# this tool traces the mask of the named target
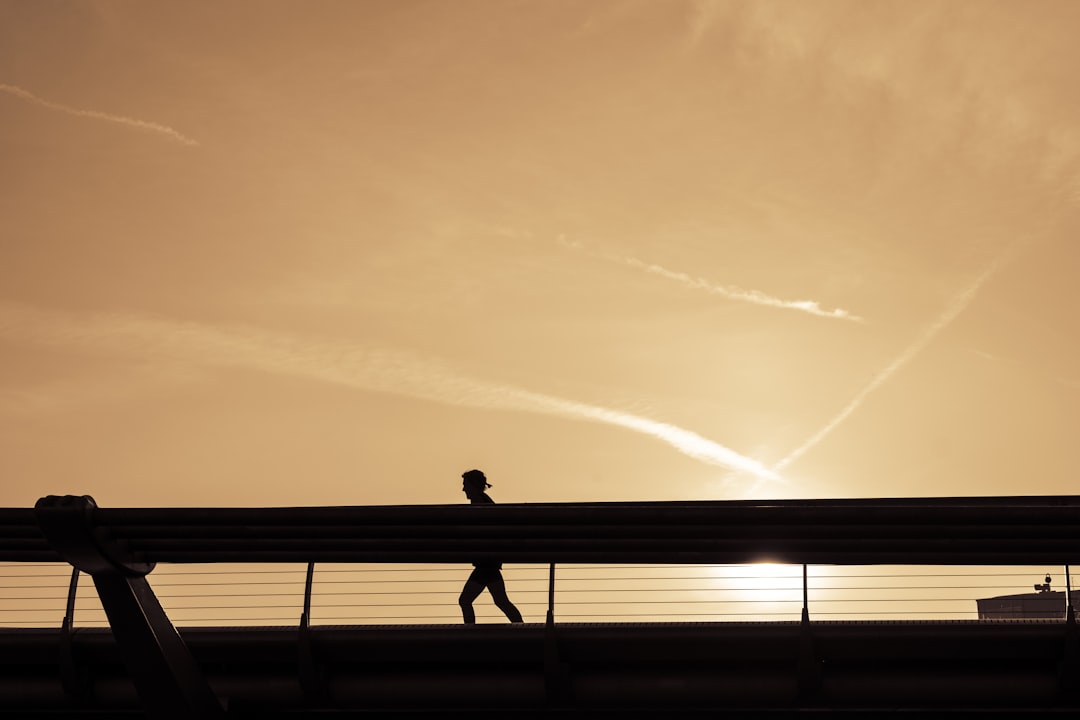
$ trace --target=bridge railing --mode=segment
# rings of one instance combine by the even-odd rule
[[[1080,560],[1080,496],[497,505],[258,508],[98,508],[90,498],[43,498],[35,509],[0,509],[0,560],[23,568],[2,572],[30,579],[55,563],[67,561],[86,570],[140,577],[152,570],[158,597],[176,623],[291,621],[297,600],[311,607],[308,622],[443,622],[457,619],[456,598],[468,562],[504,561],[510,593],[529,618],[543,618],[550,609],[559,620],[782,619],[799,616],[805,606],[817,618],[971,617],[977,597],[1024,592],[1048,570],[1059,575],[1057,588],[1064,589],[1061,569]],[[7,577],[11,598],[0,601],[0,626],[18,624],[30,609],[55,603],[41,586]],[[73,622],[105,622],[89,582],[79,584],[72,607]],[[304,600],[304,572],[311,563],[313,596]],[[551,567],[557,576],[552,596]]]
[[[1080,497],[967,498],[518,505],[283,508],[205,508],[101,509],[87,496],[41,498],[33,510],[0,509],[0,562],[38,563],[63,562],[91,576],[113,635],[149,716],[223,717],[223,708],[146,577],[160,564],[279,563],[305,565],[303,608],[297,637],[307,684],[315,683],[310,626],[318,608],[314,601],[315,567],[330,564],[456,564],[486,562],[548,567],[545,647],[554,650],[555,609],[564,620],[557,569],[590,565],[637,566],[727,566],[768,562],[798,566],[802,575],[800,625],[808,668],[812,667],[811,617],[810,566],[904,565],[989,566],[1034,564],[1065,567],[1080,560]],[[78,590],[68,595],[61,630],[61,655],[69,658]],[[1075,639],[1075,619],[1070,605],[1065,615],[1070,637]],[[73,572],[70,585],[77,588],[78,572]]]
[[[605,564],[560,565],[555,568],[554,618],[560,622],[762,622],[799,620],[803,603],[802,566],[762,563],[738,565]],[[806,584],[808,611],[814,620],[973,620],[978,617],[976,599],[1029,592],[1050,573],[1057,589],[1065,589],[1065,569],[1043,566],[808,566]],[[439,624],[461,622],[456,599],[470,567],[461,565],[324,563],[314,565],[309,621],[312,625]],[[176,626],[237,626],[296,625],[305,606],[306,565],[215,564],[211,565],[161,565],[152,573],[152,588]],[[72,570],[68,564],[0,564],[0,627],[58,627],[66,615]],[[528,622],[544,622],[548,610],[549,565],[504,565],[508,593]],[[69,618],[75,627],[105,627],[109,624],[90,577],[83,575],[77,584]],[[485,593],[475,603],[479,622],[507,622]]]

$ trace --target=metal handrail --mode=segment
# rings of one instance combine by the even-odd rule
[[[453,563],[499,560],[516,563],[747,563],[764,560],[793,564],[837,565],[894,564],[1075,564],[1080,557],[1080,496],[1034,497],[540,504],[266,508],[95,508],[91,514],[93,525],[125,550],[131,563],[290,562]],[[33,512],[0,509],[0,560],[35,561],[60,560],[33,523]]]

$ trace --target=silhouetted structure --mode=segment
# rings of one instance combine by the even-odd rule
[[[733,564],[768,559],[781,563],[844,565],[1008,565],[1080,565],[1080,496],[845,499],[499,505],[481,509],[460,505],[355,507],[225,508],[99,508],[89,496],[48,496],[31,508],[0,508],[0,563],[69,563],[73,568],[67,615],[58,627],[0,628],[0,715],[45,717],[123,713],[152,720],[219,716],[268,719],[309,716],[470,718],[485,717],[633,718],[782,717],[840,711],[847,717],[876,717],[904,712],[940,717],[1016,717],[1080,711],[1080,632],[1075,621],[832,621],[816,617],[804,576],[802,621],[760,623],[555,623],[555,592],[548,592],[548,621],[511,628],[496,625],[308,626],[314,563],[495,563]],[[308,563],[303,612],[298,627],[174,627],[145,577],[162,563]],[[111,628],[72,628],[78,573],[92,577]]]
[[[1071,591],[1071,602],[1066,602],[1066,592],[1051,590],[1052,577],[1047,573],[1044,583],[1034,585],[1035,592],[991,597],[977,600],[979,620],[1014,619],[1065,619],[1068,607],[1074,607],[1080,598],[1080,591]]]
[[[496,606],[514,623],[524,622],[521,614],[506,594],[505,585],[501,572],[501,562],[490,560],[474,562],[474,569],[467,580],[458,600],[463,614],[463,619],[466,624],[475,624],[475,613],[472,606],[473,602],[487,587]],[[487,488],[491,487],[482,471],[475,469],[463,473],[463,491],[473,505],[493,505],[494,501],[485,492]]]

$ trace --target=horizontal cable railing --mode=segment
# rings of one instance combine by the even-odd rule
[[[595,564],[563,564],[555,567],[554,617],[557,622],[770,622],[799,620],[804,602],[803,566],[784,564]],[[806,568],[805,598],[810,617],[816,620],[910,621],[921,620],[976,620],[978,599],[1032,592],[1048,573],[1057,579],[1054,590],[1065,590],[1063,569],[1052,566],[811,565]],[[310,623],[314,625],[439,624],[462,622],[457,599],[471,568],[459,565],[318,563],[313,570]],[[150,576],[151,585],[172,621],[179,626],[257,626],[297,624],[304,607],[306,564],[248,564],[180,565],[160,564]],[[58,626],[64,618],[72,572],[70,565],[57,563],[0,563],[0,628]],[[549,566],[545,564],[507,565],[503,569],[508,594],[528,622],[543,622],[548,606]],[[90,576],[79,576],[72,620],[74,627],[100,627],[108,624]],[[507,622],[485,591],[474,603],[479,622]]]

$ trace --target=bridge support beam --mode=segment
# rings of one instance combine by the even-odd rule
[[[93,523],[96,504],[90,496],[47,496],[35,504],[35,515],[45,537],[54,550],[77,569],[91,575],[127,669],[149,718],[164,720],[225,717],[222,708],[189,650],[173,626],[145,577],[154,568],[153,563],[135,563],[120,543],[111,540]]]

